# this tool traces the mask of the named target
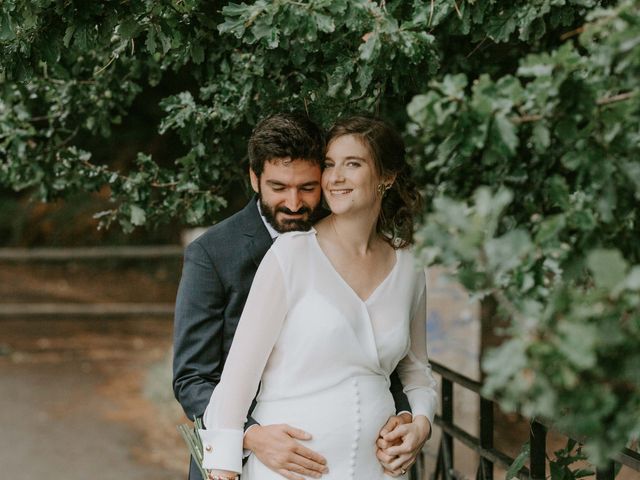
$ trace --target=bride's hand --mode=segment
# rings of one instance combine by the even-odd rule
[[[220,470],[208,470],[208,480],[217,480],[221,479],[236,480],[239,478],[237,473],[232,471]]]
[[[411,423],[403,424],[397,426],[390,432],[385,434],[382,438],[392,446],[383,449],[383,453],[389,458],[393,458],[393,460],[382,463],[386,472],[394,477],[403,474],[412,466],[426,441],[429,437],[431,432],[431,425],[429,421],[425,416],[420,415],[415,417]]]

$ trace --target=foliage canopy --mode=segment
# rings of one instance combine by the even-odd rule
[[[98,214],[106,224],[117,222],[126,230],[179,217],[201,225],[224,206],[231,181],[245,176],[245,141],[255,121],[270,111],[305,109],[326,126],[338,116],[355,111],[375,111],[392,120],[405,135],[415,172],[429,200],[417,239],[425,261],[451,265],[464,285],[479,298],[494,297],[501,314],[509,318],[509,340],[485,357],[486,391],[528,415],[546,417],[563,429],[588,438],[587,453],[598,463],[640,434],[640,231],[640,94],[640,7],[635,0],[453,0],[374,2],[363,0],[258,1],[246,4],[193,0],[147,0],[87,2],[76,0],[4,0],[0,8],[0,184],[18,190],[31,189],[45,202],[77,192],[109,187],[114,208]],[[128,114],[135,99],[173,74],[185,84],[159,101],[164,116],[157,126],[159,134],[177,133],[185,152],[169,166],[141,151],[126,171],[94,162],[86,138],[105,138]]]

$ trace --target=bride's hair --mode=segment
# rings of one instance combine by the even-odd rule
[[[393,248],[403,248],[413,243],[414,223],[414,218],[421,210],[422,200],[416,184],[412,179],[411,170],[405,158],[405,145],[400,135],[386,122],[379,118],[361,115],[357,115],[338,120],[329,131],[327,137],[327,148],[334,139],[346,135],[353,135],[360,139],[370,153],[374,162],[376,170],[381,179],[396,176],[391,187],[383,196],[381,209],[377,224],[377,230]]]

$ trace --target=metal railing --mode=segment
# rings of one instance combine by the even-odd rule
[[[431,362],[432,369],[441,376],[441,396],[442,414],[435,417],[435,422],[442,430],[435,471],[432,476],[432,480],[456,480],[458,476],[454,469],[454,451],[453,446],[454,438],[478,454],[480,458],[476,473],[476,480],[494,480],[494,465],[499,465],[507,469],[515,460],[505,453],[494,448],[494,402],[481,394],[481,383],[455,372],[436,362]],[[516,476],[522,480],[542,480],[546,478],[546,470],[547,460],[546,453],[547,427],[536,420],[530,422],[529,437],[530,446],[529,467],[523,466]],[[457,426],[454,421],[454,384],[473,392],[479,395],[479,436],[474,436]],[[635,471],[640,472],[640,454],[626,448],[603,468],[596,470],[596,480],[611,480],[615,479],[616,464],[624,465]],[[418,480],[417,469],[414,469],[413,478]]]

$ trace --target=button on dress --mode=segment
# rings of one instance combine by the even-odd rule
[[[396,261],[391,271],[366,300],[361,299],[339,274],[320,247],[315,229],[305,232],[292,232],[281,235],[266,254],[256,274],[219,383],[212,395],[204,416],[205,430],[199,431],[204,444],[212,447],[204,453],[203,467],[241,472],[243,480],[282,480],[282,476],[270,470],[252,454],[242,466],[243,426],[253,398],[260,387],[252,416],[261,424],[287,424],[311,433],[312,439],[301,443],[326,457],[329,472],[321,477],[326,480],[367,480],[388,479],[375,455],[375,442],[382,427],[395,411],[389,378],[396,366],[414,415],[424,415],[433,423],[437,399],[434,380],[428,363],[426,344],[426,286],[424,270],[417,268],[410,248],[396,250]]]

